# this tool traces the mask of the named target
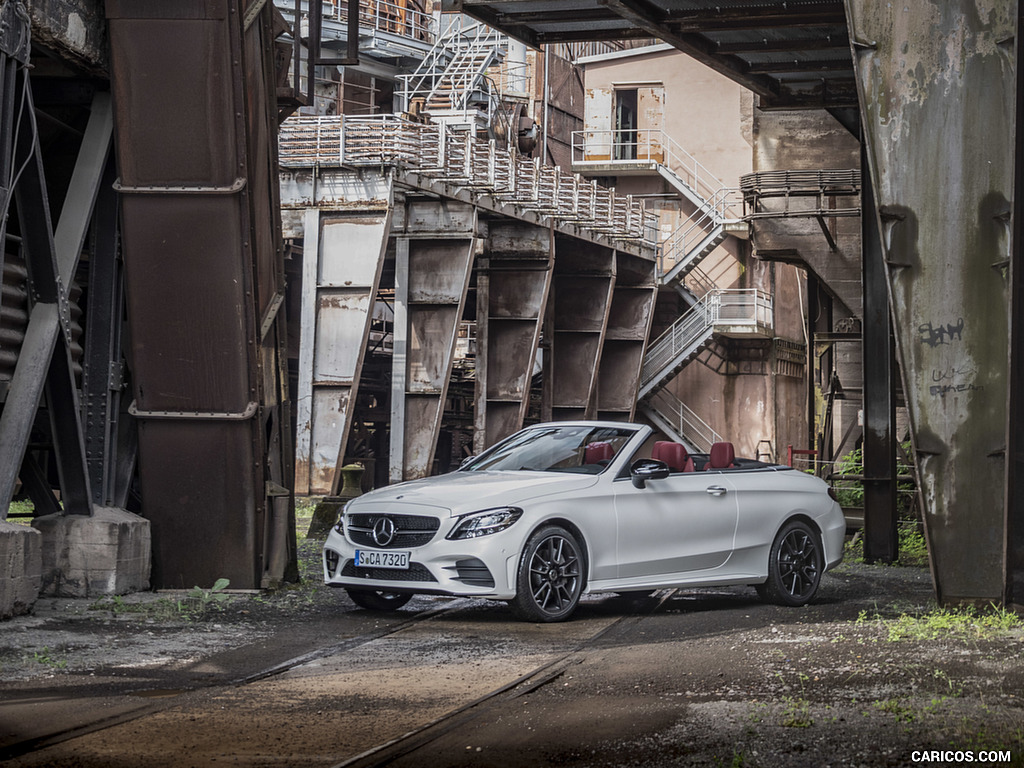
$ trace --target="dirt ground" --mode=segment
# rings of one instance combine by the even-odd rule
[[[366,613],[320,583],[316,542],[305,542],[303,583],[271,595],[192,596],[154,593],[96,600],[41,600],[32,615],[0,623],[0,756],[13,766],[250,765],[543,766],[892,766],[978,764],[1024,766],[1024,631],[1015,616],[997,612],[966,615],[936,611],[926,570],[847,563],[825,577],[818,600],[801,610],[762,605],[749,587],[666,592],[640,600],[598,595],[585,600],[575,621],[560,626],[516,623],[501,604],[420,597],[392,616]],[[550,660],[557,663],[541,683],[495,696],[452,719],[451,713]],[[420,727],[422,744],[373,750]],[[305,656],[308,663],[278,675],[275,667]],[[372,669],[373,689],[355,671]]]

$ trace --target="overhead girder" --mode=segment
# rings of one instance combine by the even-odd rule
[[[1014,98],[1018,80],[1013,53],[1017,4],[1008,0],[950,4],[911,0],[897,4],[877,0],[846,1],[856,68],[869,170],[875,190],[879,231],[888,274],[888,285],[921,485],[925,524],[937,594],[943,603],[1002,601],[1006,588],[1005,511],[1008,316],[1009,216],[1013,186]]]
[[[652,37],[665,41],[714,70],[738,82],[760,96],[762,109],[821,107],[832,109],[856,107],[856,93],[847,38],[845,13],[841,0],[793,3],[778,2],[727,6],[718,2],[690,3],[684,9],[669,0],[604,0],[594,7],[581,9],[574,3],[553,1],[542,5],[504,0],[443,0],[442,10],[468,13],[534,46],[573,41],[618,40]],[[814,60],[804,57],[809,50],[823,55]]]

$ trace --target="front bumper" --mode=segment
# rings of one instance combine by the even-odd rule
[[[427,545],[408,548],[410,559],[409,569],[373,568],[355,568],[354,563],[356,549],[370,547],[356,547],[336,530],[332,529],[324,546],[323,563],[325,584],[334,587],[414,593],[482,597],[510,601],[514,596],[514,576],[519,548],[507,531],[474,539],[451,541],[444,538],[445,530],[440,530]]]

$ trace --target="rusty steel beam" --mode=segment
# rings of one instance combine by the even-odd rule
[[[273,68],[272,5],[225,0],[196,3],[166,3],[107,0],[115,108],[127,309],[131,329],[134,414],[139,423],[139,471],[144,513],[151,523],[154,547],[153,584],[162,587],[206,586],[225,576],[234,588],[257,588],[295,577],[291,491],[292,475],[287,383],[281,358],[286,329],[280,308],[284,285],[276,186],[276,90]]]
[[[431,474],[453,362],[459,324],[462,317],[476,249],[477,209],[471,205],[449,201],[407,198],[402,213],[402,232],[396,241],[396,277],[392,390],[391,452],[389,474],[392,482],[419,478]]]
[[[528,408],[530,388],[540,337],[543,316],[550,288],[554,254],[552,229],[508,220],[490,222],[485,256],[477,260],[476,382],[474,452],[478,453],[521,428]]]
[[[370,207],[364,210],[338,211],[307,209],[303,254],[301,328],[297,401],[296,492],[301,495],[335,495],[340,477],[339,472],[347,442],[389,235],[391,208]]]
[[[552,295],[549,301],[549,337],[548,354],[545,358],[544,405],[545,419],[564,420],[592,418],[596,415],[596,385],[616,275],[615,251],[609,248],[594,247],[569,238],[557,237]]]
[[[1024,45],[1015,45],[1017,78],[1015,112],[1014,151],[1014,189],[1011,219],[1013,224],[1011,262],[1009,394],[1008,403],[1009,412],[1007,425],[1006,532],[1007,583],[1006,602],[1024,608],[1024,403],[1014,393],[1024,392],[1024,78],[1018,73],[1024,73]],[[1024,40],[1024,3],[1018,3],[1016,26],[1016,41]]]
[[[945,604],[1003,601],[1005,595],[1005,474],[1006,468],[1009,217],[1013,167],[1016,3],[1006,0],[984,0],[950,4],[913,0],[894,4],[878,0],[847,0],[846,8],[855,63],[870,171],[874,184],[890,294],[921,483],[923,507],[937,596]]]
[[[109,150],[113,123],[109,94],[96,95],[57,227],[52,226],[40,143],[35,123],[27,69],[23,71],[18,101],[22,103],[15,152],[24,161],[13,191],[16,201],[30,294],[33,298],[25,332],[0,419],[0,500],[6,513],[26,451],[37,408],[45,391],[57,464],[64,512],[68,514],[91,515],[92,504],[78,394],[71,356],[72,343],[70,289],[87,234]],[[47,507],[50,500],[38,499]]]
[[[599,419],[631,421],[635,411],[644,351],[652,320],[657,291],[656,265],[654,260],[634,257],[620,251],[616,253],[616,273],[606,329],[603,339],[596,390],[596,414]]]
[[[895,435],[895,401],[893,384],[895,377],[891,319],[886,281],[886,269],[870,175],[864,179],[864,196],[862,224],[863,326],[862,346],[864,379],[863,414],[864,500],[864,557],[869,563],[878,560],[892,564],[898,557],[898,530]]]

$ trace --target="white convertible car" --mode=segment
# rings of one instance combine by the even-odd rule
[[[689,455],[682,444],[656,440],[649,426],[609,422],[559,422],[531,426],[507,438],[452,473],[377,489],[348,503],[325,543],[323,561],[326,584],[346,589],[355,603],[373,611],[401,608],[414,593],[471,596],[507,601],[521,619],[545,622],[568,619],[584,593],[636,592],[683,586],[754,585],[764,600],[799,607],[814,598],[823,572],[841,562],[845,529],[843,514],[822,480],[792,468],[734,457],[731,443],[717,443],[708,454]]]

